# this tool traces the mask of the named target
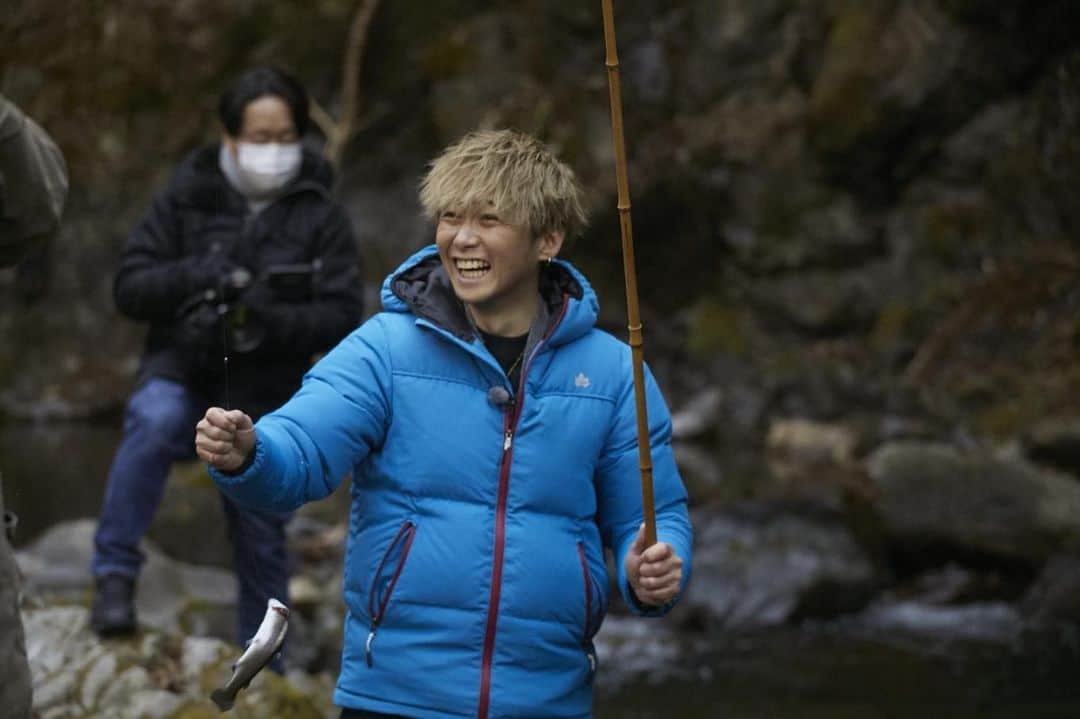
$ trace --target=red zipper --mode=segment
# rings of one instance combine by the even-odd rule
[[[551,328],[540,341],[521,371],[516,400],[512,408],[505,413],[503,455],[500,466],[497,496],[494,555],[489,603],[483,648],[480,696],[477,715],[478,719],[487,719],[490,699],[492,660],[496,633],[505,545],[506,500],[508,496],[513,437],[524,403],[524,385],[528,370],[539,349],[550,337],[562,321],[569,303],[569,296],[564,294],[561,310]]]
[[[392,594],[406,562],[416,530],[416,525],[407,520],[401,527],[384,554],[372,580],[372,585],[369,592],[369,614],[371,621],[368,638],[365,644],[365,653],[366,661],[369,667],[373,665],[372,644],[377,630],[384,616]],[[379,579],[388,560],[396,547],[404,539],[404,546],[393,573],[386,588],[384,595],[376,608],[375,601],[375,594]]]
[[[585,608],[586,616],[584,625],[583,646],[589,665],[588,683],[591,684],[597,669],[597,658],[595,648],[591,641],[591,636],[593,632],[593,607],[593,596],[591,578],[585,551],[584,542],[579,541],[577,547],[583,572],[585,591]],[[602,599],[598,593],[596,599],[598,604]]]
[[[585,615],[583,643],[587,643],[589,639],[592,625],[592,602],[591,579],[583,543],[579,541],[577,544],[578,553],[583,572],[584,582],[585,606]]]

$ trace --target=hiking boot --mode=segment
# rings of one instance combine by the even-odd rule
[[[136,621],[134,603],[134,579],[117,574],[109,574],[95,579],[95,590],[90,619],[91,628],[101,637],[114,637],[134,634],[136,629]]]

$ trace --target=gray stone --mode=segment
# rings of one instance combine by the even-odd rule
[[[218,568],[195,566],[175,561],[166,556],[151,542],[144,540],[140,547],[147,557],[136,586],[136,609],[140,624],[164,630],[177,630],[185,623],[205,626],[200,615],[212,615],[231,610],[236,600],[236,581],[232,573]],[[94,520],[84,519],[57,525],[51,528],[35,542],[18,553],[18,559],[26,578],[27,592],[32,595],[58,595],[82,602],[92,581],[89,570],[95,524]],[[220,623],[211,619],[208,625],[215,626]]]
[[[86,707],[93,707],[97,702],[98,697],[116,672],[117,666],[116,656],[112,654],[102,654],[97,660],[92,663],[83,678],[80,696],[81,704]]]
[[[948,639],[980,640],[1001,643],[1010,643],[1024,629],[1023,619],[1014,607],[1003,602],[990,602],[970,604],[961,606],[941,606],[917,602],[878,603],[857,618],[860,623],[871,625],[881,630],[925,637],[932,637],[937,641]]]
[[[698,514],[695,518],[696,545],[693,580],[678,612],[705,615],[706,620],[727,628],[738,628],[777,625],[805,617],[834,615],[860,608],[869,601],[878,583],[876,570],[864,552],[840,522],[809,516],[800,516],[777,507],[745,505],[713,516]]]
[[[869,475],[879,494],[875,505],[881,515],[886,533],[892,541],[914,550],[940,544],[959,551],[1039,564],[1063,547],[1080,545],[1080,484],[1064,476],[1017,461],[1003,461],[961,453],[945,445],[914,442],[896,442],[877,449],[868,461]]]
[[[34,676],[49,675],[66,667],[71,660],[90,655],[95,645],[88,630],[88,612],[82,607],[58,607],[27,610],[24,614],[27,636],[27,653]]]
[[[77,717],[87,717],[85,710],[81,705],[75,704],[64,704],[66,705],[55,706],[40,712],[39,715],[42,719],[74,719]]]
[[[35,711],[41,712],[54,708],[60,704],[69,705],[78,692],[75,673],[64,671],[37,679],[36,677],[33,686],[33,705]]]
[[[121,671],[105,689],[100,698],[100,704],[104,707],[121,707],[130,708],[136,695],[147,690],[157,690],[155,683],[147,670],[140,666],[132,666]]]
[[[17,553],[18,560],[24,574],[28,593],[39,593],[45,591],[83,590],[91,584],[90,560],[96,523],[88,518],[54,526],[48,530],[34,542]]]
[[[203,637],[185,637],[182,646],[181,664],[183,669],[183,676],[186,681],[198,683],[201,674],[206,668],[216,664],[223,664],[229,661],[235,649],[218,639]]]
[[[149,689],[134,692],[124,700],[124,705],[113,704],[113,706],[123,706],[119,711],[118,719],[165,719],[171,716],[182,705],[189,700],[184,697],[159,689]]]

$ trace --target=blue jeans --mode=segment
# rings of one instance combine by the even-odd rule
[[[129,399],[125,414],[122,439],[112,462],[96,534],[92,570],[95,577],[113,573],[136,579],[144,559],[138,545],[148,529],[162,498],[171,463],[179,460],[194,459],[194,428],[208,405],[206,400],[178,382],[152,378],[139,387]],[[284,527],[291,514],[243,510],[222,494],[223,503],[239,586],[238,603],[238,642],[242,644],[254,635],[265,613],[268,599],[273,597],[287,603],[288,566]]]

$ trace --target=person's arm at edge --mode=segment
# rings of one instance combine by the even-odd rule
[[[14,222],[17,232],[8,227],[0,239],[0,266],[4,267],[16,264],[34,244],[45,241],[58,231],[68,188],[67,168],[62,153],[47,132],[30,118],[14,103],[0,93],[0,178],[2,182],[4,219]]]

